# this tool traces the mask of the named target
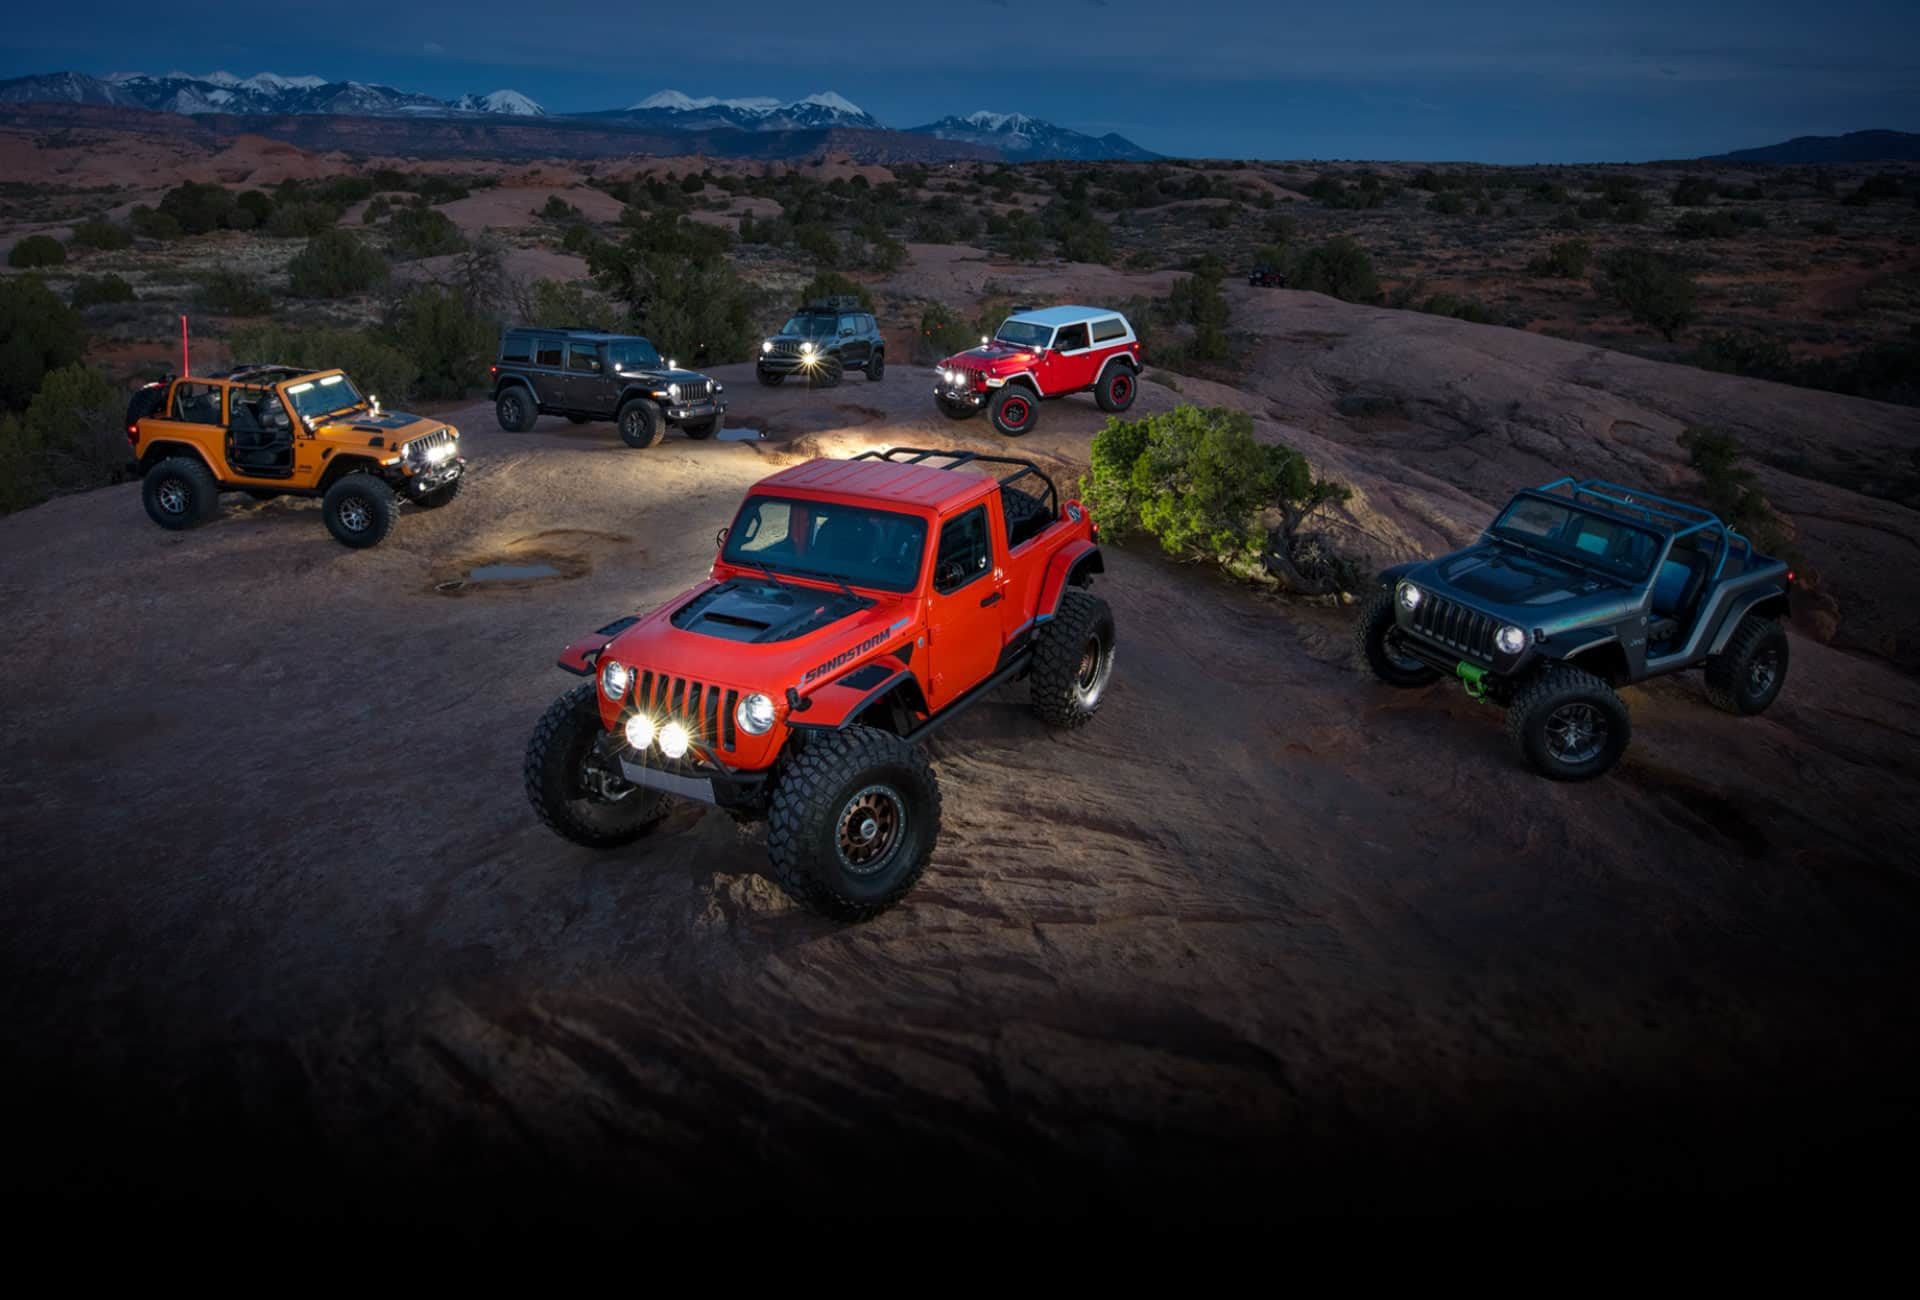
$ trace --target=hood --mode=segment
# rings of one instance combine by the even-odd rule
[[[679,368],[663,367],[617,368],[614,372],[624,377],[637,378],[663,385],[670,383],[687,383],[707,381],[709,377],[700,372]]]
[[[446,422],[401,411],[383,409],[377,415],[365,410],[353,412],[330,418],[316,428],[317,434],[362,441],[377,437],[382,439],[383,445],[392,446],[435,429],[447,427]]]
[[[1471,547],[1433,560],[1405,573],[1408,581],[1527,626],[1540,626],[1566,615],[1591,616],[1598,607],[1634,602],[1638,591],[1606,576],[1495,541],[1484,541]]]
[[[864,593],[852,596],[838,590],[755,579],[738,578],[702,584],[654,611],[611,641],[601,656],[640,669],[780,696],[788,687],[801,687],[876,650],[909,623],[908,599]]]
[[[1036,350],[994,342],[982,345],[954,355],[939,363],[941,367],[970,369],[990,374],[1012,373],[1028,369],[1039,359],[1040,353]]]

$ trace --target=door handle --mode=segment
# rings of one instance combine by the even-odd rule
[[[992,594],[980,600],[980,607],[988,607],[998,602],[1003,599],[1004,593],[1000,591],[997,591]]]

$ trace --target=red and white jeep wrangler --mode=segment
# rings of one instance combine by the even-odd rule
[[[939,363],[934,394],[939,409],[952,418],[964,420],[984,408],[996,430],[1007,436],[1022,436],[1037,425],[1038,401],[1091,390],[1102,410],[1115,414],[1131,407],[1142,365],[1138,338],[1125,316],[1115,311],[1081,306],[1063,306],[1010,315],[991,340]]]

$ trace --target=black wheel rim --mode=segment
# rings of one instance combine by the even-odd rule
[[[187,512],[191,496],[188,486],[183,479],[167,478],[158,484],[155,491],[155,498],[162,511],[169,515],[181,515]]]
[[[1004,423],[1013,428],[1022,428],[1028,419],[1029,407],[1024,400],[1018,398],[1007,401],[1002,408],[1002,418]]]
[[[836,826],[836,848],[841,866],[853,876],[866,877],[880,872],[892,861],[905,837],[908,823],[905,801],[891,786],[876,784],[859,789],[844,806]]]
[[[1756,655],[1750,663],[1747,676],[1748,696],[1752,701],[1766,698],[1774,688],[1779,676],[1780,660],[1778,650],[1769,647]]]
[[[644,434],[641,418],[638,412],[631,412],[622,420],[622,430],[628,437],[639,438]]]
[[[341,526],[349,532],[358,534],[365,531],[372,525],[373,513],[370,503],[363,497],[357,494],[345,497],[340,503],[336,513]]]
[[[1603,712],[1592,704],[1576,701],[1560,705],[1549,715],[1546,725],[1546,736],[1549,752],[1558,761],[1571,765],[1586,763],[1599,756],[1605,747],[1609,732],[1607,720]]]
[[[503,399],[501,405],[505,424],[512,426],[517,425],[521,418],[521,411],[518,399],[511,397]]]
[[[1112,401],[1117,404],[1125,403],[1131,391],[1131,382],[1125,375],[1115,377],[1111,384],[1110,391]]]

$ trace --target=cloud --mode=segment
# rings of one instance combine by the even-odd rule
[[[424,44],[423,49],[428,54],[435,55],[444,54],[446,51],[444,45],[438,42],[430,41]]]

